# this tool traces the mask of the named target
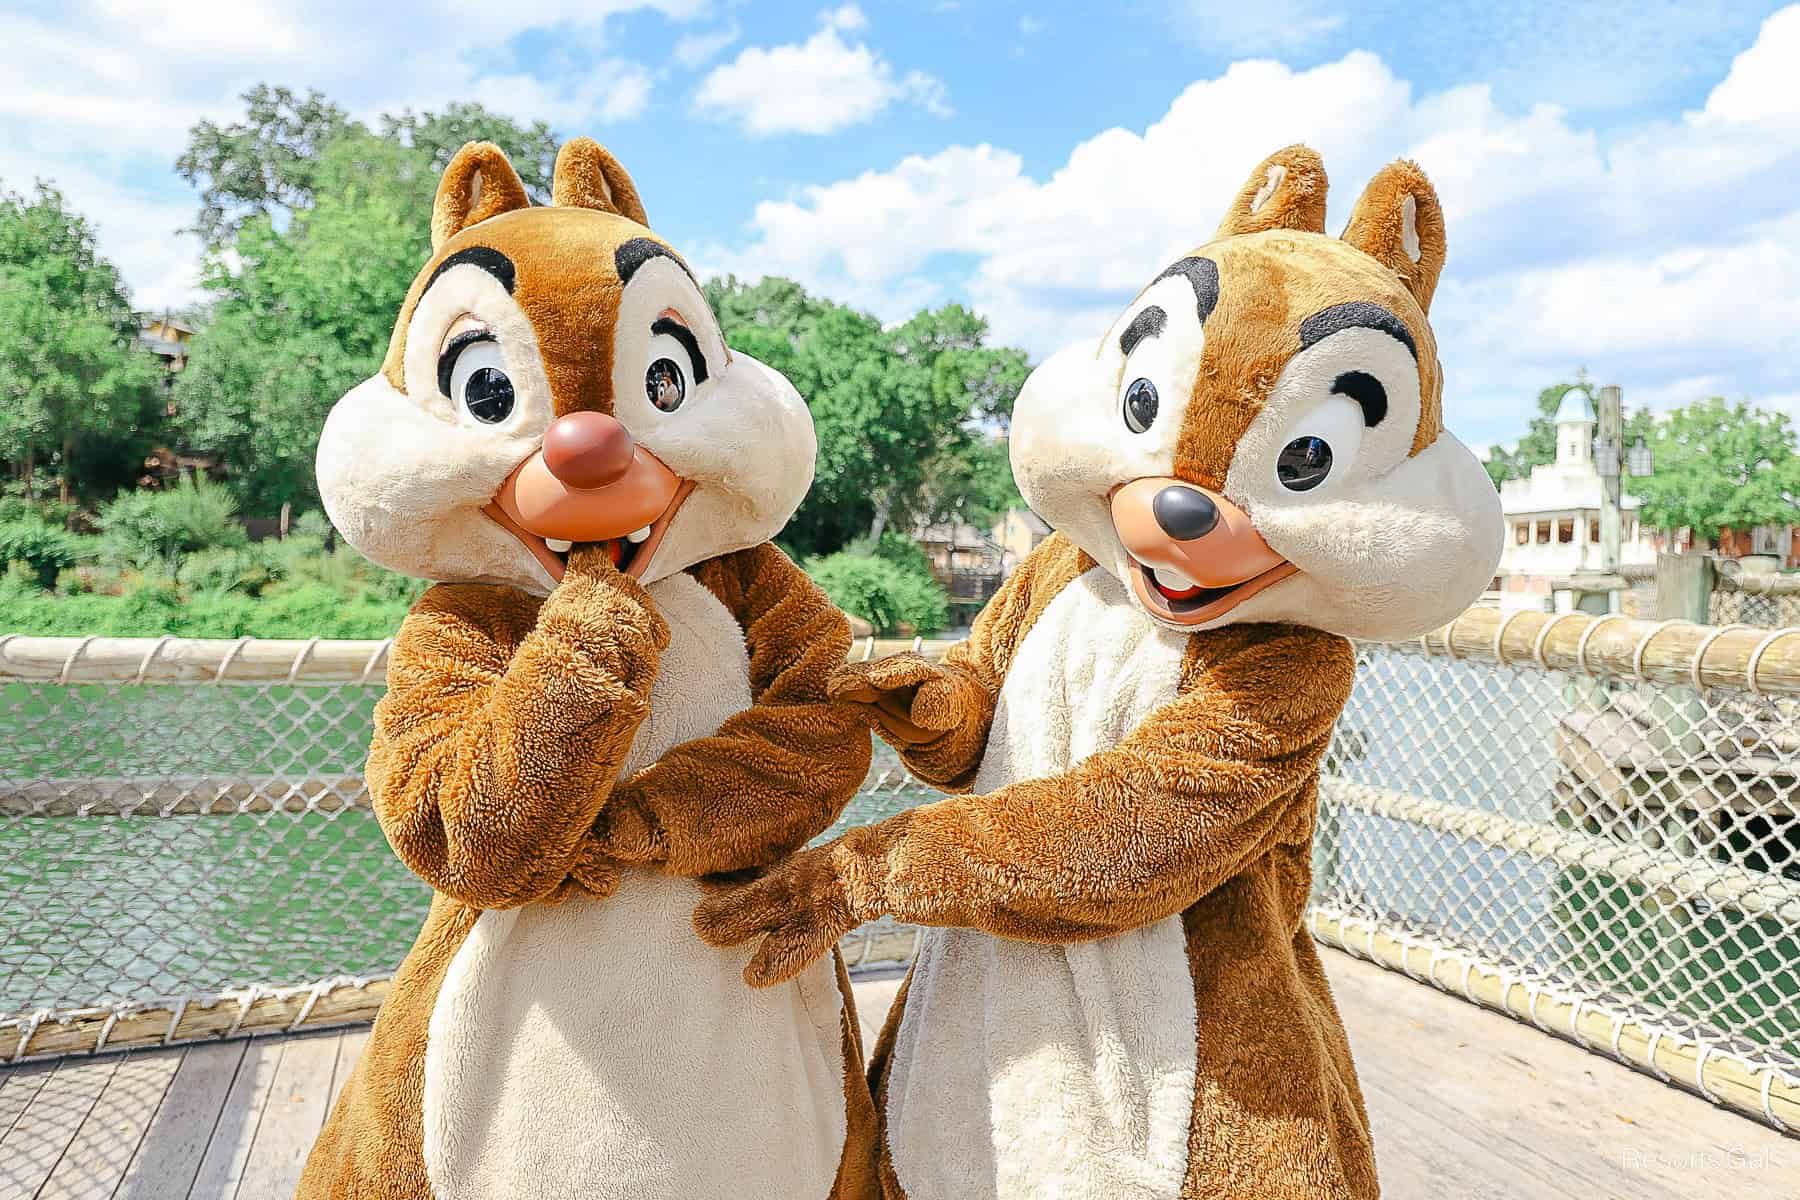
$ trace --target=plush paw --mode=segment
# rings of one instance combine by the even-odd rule
[[[636,790],[623,786],[615,790],[594,822],[592,839],[605,855],[620,862],[642,866],[667,860],[667,848],[651,815]]]
[[[694,911],[693,923],[701,939],[717,947],[736,946],[760,937],[760,944],[744,971],[745,981],[754,987],[768,987],[791,979],[827,952],[860,921],[851,912],[848,890],[833,868],[831,845],[799,852],[748,884],[724,889],[707,896]]]
[[[910,746],[932,741],[958,725],[958,678],[945,668],[910,652],[871,662],[849,663],[837,669],[826,684],[829,699],[856,707],[887,739]]]
[[[589,838],[585,842],[568,874],[545,901],[554,905],[576,895],[583,895],[596,899],[606,899],[615,893],[620,885],[621,875],[618,863],[612,860],[593,839]]]

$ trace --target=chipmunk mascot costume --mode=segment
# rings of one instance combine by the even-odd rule
[[[381,372],[346,395],[329,415],[317,455],[320,490],[337,529],[377,563],[441,582],[415,604],[395,642],[366,774],[376,813],[397,854],[436,890],[429,915],[307,1164],[300,1196],[381,1200],[628,1200],[861,1196],[873,1190],[875,1124],[845,972],[825,958],[770,992],[743,986],[745,962],[700,942],[691,923],[703,876],[773,863],[828,827],[864,778],[870,754],[868,725],[824,694],[850,643],[846,617],[771,543],[811,484],[816,444],[808,410],[784,377],[728,346],[686,263],[650,231],[632,180],[602,147],[580,138],[561,148],[550,207],[534,207],[496,146],[468,144],[445,168],[432,217],[432,255],[405,298]]]
[[[1421,171],[1406,161],[1385,167],[1359,199],[1341,240],[1324,235],[1325,174],[1315,153],[1293,146],[1256,168],[1214,239],[1155,276],[1099,342],[1040,365],[1017,400],[1010,443],[1014,473],[1027,502],[1057,531],[1023,563],[940,666],[910,654],[841,669],[831,693],[861,705],[918,776],[964,795],[925,805],[791,858],[753,884],[708,897],[695,920],[709,942],[758,944],[747,978],[765,987],[796,976],[854,923],[883,914],[933,927],[882,1033],[871,1068],[883,1130],[879,1169],[890,1200],[1056,1197],[1060,1200],[1293,1200],[1378,1194],[1370,1135],[1344,1032],[1304,920],[1321,758],[1353,682],[1352,638],[1409,638],[1454,616],[1488,584],[1503,531],[1496,493],[1476,459],[1441,427],[1441,370],[1426,315],[1446,245],[1439,203]]]

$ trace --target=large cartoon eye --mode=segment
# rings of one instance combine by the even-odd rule
[[[1155,385],[1146,378],[1138,378],[1127,387],[1123,401],[1123,414],[1126,425],[1132,432],[1141,434],[1147,431],[1157,417],[1159,398]]]
[[[1275,475],[1281,486],[1291,492],[1307,492],[1324,484],[1333,471],[1344,472],[1356,461],[1363,439],[1365,406],[1341,393],[1334,393],[1331,398],[1302,417],[1286,433],[1286,441],[1276,458]]]
[[[679,408],[685,399],[686,382],[680,367],[671,359],[665,357],[655,360],[646,371],[645,381],[646,395],[652,405],[661,411],[672,412]]]
[[[1278,456],[1276,469],[1278,478],[1283,487],[1296,492],[1308,491],[1322,483],[1330,472],[1333,459],[1332,449],[1324,439],[1314,436],[1303,436],[1287,443]]]
[[[482,424],[499,424],[513,413],[516,398],[512,381],[505,371],[501,352],[490,331],[480,330],[463,334],[451,340],[440,359],[439,370],[440,386],[448,397]]]

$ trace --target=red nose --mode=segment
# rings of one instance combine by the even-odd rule
[[[631,435],[614,417],[591,411],[580,411],[556,418],[547,429],[543,440],[542,453],[545,466],[560,482],[574,489],[597,489],[615,482],[624,476],[633,462],[635,447]]]

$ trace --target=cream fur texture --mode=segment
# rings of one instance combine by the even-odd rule
[[[316,458],[317,479],[325,510],[340,533],[365,556],[390,569],[435,581],[506,583],[543,596],[554,583],[523,544],[481,512],[513,469],[539,447],[552,415],[550,392],[528,318],[500,283],[474,265],[462,264],[444,273],[421,299],[410,323],[405,369],[407,391],[398,391],[379,373],[353,389],[333,407],[323,428]],[[514,413],[499,426],[478,423],[438,391],[435,362],[447,328],[463,313],[475,313],[493,327],[517,398]]]
[[[980,1200],[985,1197],[1055,1196],[1065,1200],[1174,1200],[1184,1179],[1193,1102],[1198,1023],[1181,919],[1174,917],[1098,941],[1043,946],[963,929],[931,930],[913,972],[889,1076],[886,1115],[894,1169],[910,1200]],[[1153,623],[1109,573],[1095,568],[1057,595],[1028,634],[1003,685],[975,790],[984,794],[1014,781],[1058,775],[1092,753],[1113,747],[1155,709],[1175,698],[1186,637]]]
[[[831,1187],[846,1134],[839,998],[831,959],[822,959],[792,983],[764,991],[745,988],[740,976],[753,948],[721,952],[698,941],[690,916],[702,893],[694,881],[634,868],[612,897],[484,912],[452,961],[430,1021],[424,1087],[424,1156],[437,1200],[566,1195],[603,1200],[704,1200],[739,1196],[824,1197]],[[703,585],[682,574],[651,585],[650,593],[672,628],[645,718],[620,774],[628,775],[680,742],[707,734],[750,702],[747,656],[737,621]],[[725,1118],[696,1125],[696,1111]]]
[[[333,524],[361,553],[391,569],[435,581],[505,583],[544,596],[554,581],[528,550],[481,511],[515,467],[538,449],[554,413],[531,322],[504,287],[473,264],[445,271],[421,298],[408,325],[403,392],[377,374],[334,405],[321,437],[316,464],[321,496]],[[786,378],[747,355],[728,351],[703,295],[673,261],[654,258],[635,273],[621,297],[614,348],[615,415],[639,443],[695,486],[639,578],[647,584],[709,558],[768,541],[784,526],[810,487],[817,447],[809,410]],[[506,421],[492,426],[478,423],[438,391],[437,360],[448,330],[465,315],[492,326],[515,390],[516,408]],[[655,409],[644,395],[644,370],[657,358],[670,357],[688,371],[686,353],[667,335],[651,336],[650,325],[668,307],[686,316],[709,367],[706,382],[688,378],[687,400],[672,414]]]
[[[1223,489],[1270,545],[1300,569],[1196,630],[1254,621],[1291,621],[1350,637],[1386,640],[1412,638],[1451,619],[1485,588],[1499,561],[1504,526],[1492,484],[1474,456],[1447,432],[1417,455],[1407,455],[1421,414],[1419,372],[1405,346],[1383,332],[1349,327],[1289,358],[1259,415],[1237,445]],[[1072,347],[1034,370],[1015,405],[1010,445],[1015,479],[1030,507],[1123,581],[1134,567],[1113,526],[1107,498],[1112,489],[1139,477],[1172,475],[1184,399],[1192,394],[1204,338],[1185,279],[1160,281],[1130,306],[1094,352]],[[1289,439],[1322,435],[1335,449],[1332,470],[1324,483],[1307,492],[1289,492],[1275,478],[1276,457]],[[1333,380],[1346,371],[1364,371],[1382,382],[1390,407],[1379,425],[1365,429],[1358,405],[1332,391]],[[1121,417],[1122,391],[1138,376],[1154,380],[1163,409],[1146,434],[1132,434]],[[1159,303],[1170,315],[1162,336],[1143,340],[1128,359],[1118,348],[1118,330],[1148,303]]]

